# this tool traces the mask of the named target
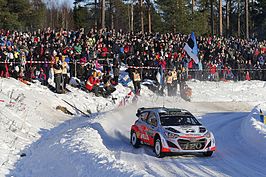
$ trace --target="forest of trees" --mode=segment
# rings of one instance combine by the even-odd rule
[[[97,28],[104,28],[136,32],[140,31],[145,32],[165,32],[188,33],[193,31],[198,35],[216,35],[228,37],[233,36],[244,38],[252,38],[256,37],[260,39],[265,39],[266,27],[266,0],[172,0],[75,0],[73,5],[69,4],[69,1],[65,0],[59,4],[57,0],[0,0],[0,28],[12,30],[34,30],[48,27],[55,28],[76,29],[82,27],[86,29]]]

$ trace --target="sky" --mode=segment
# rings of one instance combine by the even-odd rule
[[[73,5],[74,0],[65,0],[68,1],[70,5]],[[61,1],[63,0],[59,0]]]
[[[73,5],[74,0],[43,0],[46,2],[51,1],[55,1],[58,5],[64,2],[67,2],[70,6],[74,6]]]

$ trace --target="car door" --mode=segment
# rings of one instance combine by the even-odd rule
[[[147,120],[147,125],[146,134],[148,135],[149,141],[148,139],[148,144],[153,146],[154,144],[154,136],[155,136],[158,125],[158,120],[156,116],[156,113],[152,112],[150,112],[150,113]]]
[[[147,144],[149,142],[149,138],[147,134],[147,121],[149,113],[150,112],[145,112],[141,113],[139,117],[140,123],[138,127],[139,127],[140,133],[140,138],[143,143]]]

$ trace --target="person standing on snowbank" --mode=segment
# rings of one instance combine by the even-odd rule
[[[136,95],[140,95],[141,86],[140,85],[141,79],[140,74],[136,68],[133,73],[133,82],[135,93]]]
[[[166,77],[166,81],[168,93],[168,96],[172,96],[173,90],[173,85],[172,87],[173,80],[172,73],[173,72],[169,71]]]
[[[57,62],[56,60],[56,62],[53,66],[54,72],[54,78],[56,93],[62,93],[61,85],[62,81],[62,71],[63,67],[62,66],[62,62],[59,58]]]
[[[172,86],[173,84],[172,91],[172,96],[176,96],[177,92],[177,88],[178,80],[176,68],[174,66],[174,70],[172,72]]]
[[[118,80],[120,72],[120,67],[118,57],[119,56],[113,58],[113,65],[112,69],[113,67],[113,71],[114,79],[113,77],[115,85],[119,84],[118,83]]]
[[[69,66],[67,62],[69,62],[69,59],[68,58],[64,60],[62,64],[62,83],[63,87],[62,85],[63,92],[66,92],[66,85],[68,82],[68,76]]]

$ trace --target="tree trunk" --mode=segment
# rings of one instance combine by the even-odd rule
[[[64,28],[65,30],[66,26],[65,24],[66,20],[66,11],[64,7],[63,6],[62,13],[62,28]]]
[[[241,11],[240,7],[241,3],[240,5],[240,0],[238,0],[238,11],[237,20],[238,24],[237,27],[238,25],[237,32],[239,38],[241,34],[240,27],[241,29],[241,23],[240,19],[241,21],[240,14],[240,9]]]
[[[144,21],[143,8],[143,0],[140,0],[141,16],[141,32],[144,33]]]
[[[148,7],[148,27],[149,29],[148,30],[150,34],[152,32],[151,21],[151,5],[149,2]]]
[[[114,17],[113,8],[113,4],[112,0],[110,0],[110,11],[111,25],[111,29],[114,29]]]
[[[49,10],[51,11],[51,17],[50,15],[51,21],[51,28],[54,29],[54,22],[53,18],[54,20],[53,15],[53,9]]]
[[[245,0],[245,15],[246,29],[246,39],[249,39],[249,0]]]
[[[250,30],[253,37],[255,28],[255,23],[254,18],[251,18],[251,30]],[[255,9],[254,4],[255,6],[254,1],[255,0],[252,0],[252,8],[251,12],[253,13]]]
[[[104,29],[105,27],[105,0],[102,0],[101,7],[102,14],[101,12],[102,15],[101,18],[102,16],[101,21],[101,28]]]
[[[131,29],[131,6],[132,5],[128,4],[128,30],[130,33]]]
[[[97,13],[98,15],[97,10],[97,0],[95,0],[94,3],[94,14],[95,12],[94,17],[94,29],[96,30],[98,27],[98,21],[97,23],[98,20]]]
[[[192,29],[194,30],[194,12],[195,0],[192,0],[192,10],[191,8],[192,12],[192,26],[193,28]]]
[[[133,0],[132,0],[131,7],[131,32],[134,32],[134,7]]]
[[[214,19],[213,6],[213,0],[210,0],[211,2],[210,1],[211,5],[211,33],[213,37],[214,35]]]
[[[223,36],[223,21],[222,6],[222,0],[219,0],[219,32],[220,36]]]
[[[66,10],[66,14],[65,25],[66,30],[68,30],[69,26],[69,10]]]
[[[231,6],[231,0],[227,0],[226,3],[226,36],[229,37],[230,35],[230,20]]]
[[[191,8],[192,12],[192,16],[194,13],[195,0],[192,0],[192,10]]]

